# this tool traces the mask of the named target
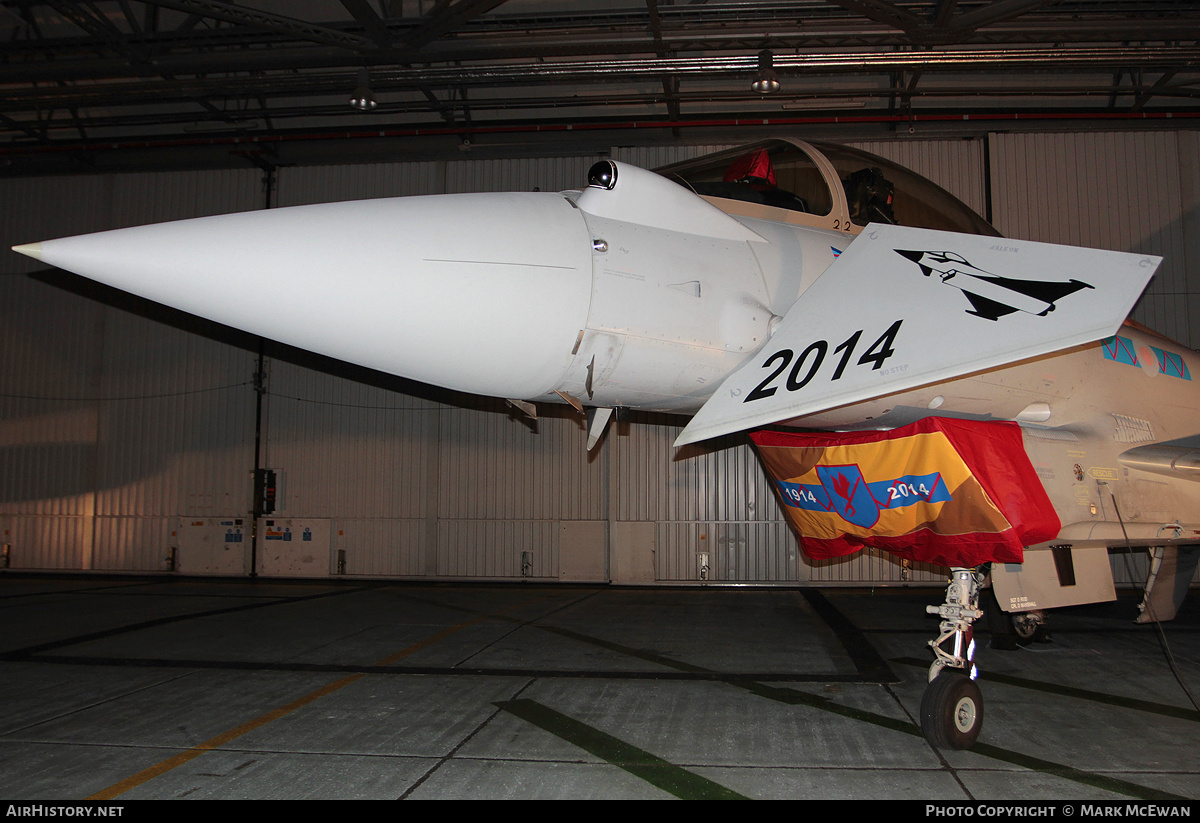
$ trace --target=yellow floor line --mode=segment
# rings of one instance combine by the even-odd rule
[[[298,699],[227,731],[110,786],[86,798],[90,800],[111,800],[132,789],[260,727],[284,716],[320,698],[335,692],[362,678],[366,674],[355,674],[343,678],[316,690]],[[516,604],[498,612],[481,616],[448,628],[371,665],[380,666],[389,665],[433,644],[456,632],[485,621],[493,617],[537,602],[547,597],[541,597]]]
[[[286,705],[266,713],[144,770],[86,798],[90,800],[110,800],[150,780],[174,769],[209,751],[217,748],[249,732],[290,713],[320,698],[336,691],[365,676],[363,673],[343,678],[317,690]]]

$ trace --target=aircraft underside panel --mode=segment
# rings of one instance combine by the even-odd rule
[[[589,404],[601,407],[632,407],[665,412],[690,412],[700,407],[720,380],[723,374],[738,358],[719,349],[707,349],[669,341],[587,329],[584,335],[579,355],[567,378],[565,390]]]

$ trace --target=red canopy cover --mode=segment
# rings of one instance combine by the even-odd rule
[[[754,183],[764,183],[772,188],[777,186],[776,176],[768,152],[764,149],[758,149],[739,158],[727,168],[723,176],[723,182],[735,182],[746,181]]]
[[[974,421],[931,417],[892,431],[843,433],[798,433],[760,432],[750,433],[806,554],[817,559],[848,555],[866,546],[884,549],[900,557],[954,567],[973,567],[986,562],[1023,562],[1023,547],[1053,539],[1062,526],[1024,449],[1020,428],[1015,423]]]

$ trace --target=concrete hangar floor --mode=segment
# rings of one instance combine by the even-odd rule
[[[943,595],[934,589],[671,589],[27,576],[0,574],[0,698],[0,798],[15,800],[218,798],[807,798],[977,801],[1054,799],[1116,801],[1200,798],[1200,719],[1170,671],[1154,627],[1133,625],[1136,597],[1052,614],[1053,641],[1014,652],[990,651],[985,628],[978,635],[986,718],[980,740],[971,751],[937,751],[916,727],[936,620],[923,612]],[[1194,595],[1164,632],[1183,680],[1194,690],[1200,679],[1200,610]]]

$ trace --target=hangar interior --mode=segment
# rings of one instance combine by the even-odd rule
[[[1135,596],[1064,613],[1052,643],[985,657],[988,727],[973,751],[941,750],[920,737],[933,621],[922,611],[947,572],[870,550],[831,562],[802,554],[754,452],[741,435],[674,449],[684,418],[628,412],[589,454],[584,419],[567,406],[542,408],[535,422],[500,401],[422,385],[186,316],[13,254],[10,245],[160,221],[352,199],[467,192],[578,190],[601,158],[652,168],[776,136],[843,143],[891,159],[940,184],[1010,237],[1163,256],[1165,261],[1132,318],[1191,349],[1200,344],[1200,3],[1147,0],[160,0],[0,0],[0,611],[4,615],[0,795],[24,799],[605,797],[1183,801],[1200,796],[1194,730],[1200,714],[1168,676],[1150,627],[1130,625]],[[1195,681],[1195,596],[1166,629],[1186,683]],[[1142,552],[1111,556],[1117,585],[1140,587],[1149,565]],[[271,293],[255,309],[277,312]]]
[[[683,420],[630,414],[588,455],[581,416],[549,408],[533,423],[500,402],[416,385],[175,315],[49,272],[7,250],[15,243],[171,219],[357,198],[480,191],[578,189],[599,157],[653,167],[772,135],[839,140],[895,160],[943,186],[1012,237],[1163,255],[1166,261],[1133,318],[1189,347],[1200,341],[1197,229],[1200,165],[1194,61],[1200,11],[1191,3],[775,2],[477,2],[209,3],[211,2],[5,2],[1,18],[0,192],[3,253],[0,532],[9,569],[644,583],[701,582],[860,584],[940,581],[942,570],[901,565],[882,552],[836,563],[808,561],[798,550],[751,449],[737,437],[675,451],[670,445]],[[273,512],[256,505],[255,470],[273,470]],[[772,94],[749,88],[768,61],[781,84]]]

